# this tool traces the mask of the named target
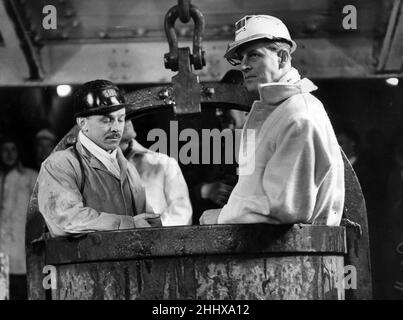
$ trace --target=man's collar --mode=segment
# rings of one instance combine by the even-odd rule
[[[78,141],[77,146],[81,145],[82,149],[86,149],[89,154],[89,159],[91,167],[97,168],[110,173],[114,176],[118,178],[124,179],[126,175],[126,166],[123,160],[124,158],[119,148],[117,148],[111,153],[104,150],[98,146],[80,131],[78,135]],[[115,168],[116,160],[119,168]]]
[[[109,152],[100,147],[89,138],[80,130],[78,135],[78,139],[83,146],[95,156],[97,157],[98,155],[106,157],[112,157],[116,158],[117,151],[117,147],[114,151]]]
[[[295,68],[291,68],[287,73],[280,78],[279,82],[260,84],[258,88],[260,97],[260,103],[272,105],[277,106],[283,101],[296,94],[310,92],[316,90],[317,88],[309,79],[305,78],[301,80],[301,78],[298,72]]]

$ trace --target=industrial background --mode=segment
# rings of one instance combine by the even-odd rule
[[[205,28],[203,38],[203,49],[206,53],[206,67],[193,72],[199,76],[200,82],[220,81],[226,72],[233,68],[223,57],[228,44],[233,38],[235,21],[248,14],[270,14],[282,19],[299,47],[293,56],[293,64],[303,76],[311,79],[320,88],[314,93],[323,102],[337,133],[353,136],[357,146],[356,155],[362,162],[355,168],[362,186],[367,205],[371,248],[372,273],[375,299],[403,299],[403,289],[395,283],[403,283],[403,250],[395,250],[387,239],[390,232],[403,232],[403,82],[403,0],[398,0],[192,0],[205,16]],[[0,5],[0,139],[11,135],[19,141],[21,160],[24,166],[37,170],[34,141],[37,133],[45,127],[53,132],[58,142],[74,125],[71,92],[80,84],[93,79],[107,79],[120,85],[128,93],[134,90],[169,83],[176,72],[164,68],[164,55],[169,49],[164,29],[164,16],[169,9],[178,2],[174,0],[1,0]],[[176,25],[180,46],[192,46],[193,23],[184,24],[178,21]],[[57,10],[57,28],[46,30],[43,26],[43,7],[53,5]],[[344,28],[343,21],[347,14],[342,11],[348,5],[356,9],[357,28]],[[138,126],[142,134],[155,126],[159,116],[151,115]]]

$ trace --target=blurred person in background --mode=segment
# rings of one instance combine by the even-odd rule
[[[173,158],[161,153],[155,152],[144,147],[136,140],[136,134],[131,120],[127,118],[120,146],[127,160],[136,167],[144,184],[147,201],[155,213],[161,214],[161,218],[162,226],[169,226],[192,225],[192,208],[189,197],[189,193],[187,185],[177,161]]]
[[[1,167],[0,174],[0,251],[8,255],[10,263],[10,300],[22,300],[27,299],[26,267],[25,254],[25,231],[26,215],[29,202],[36,180],[38,174],[33,170],[25,167],[20,163],[17,141],[12,138],[4,138],[0,143],[0,163]]]
[[[238,180],[237,171],[237,156],[236,149],[238,151],[236,130],[241,130],[246,120],[247,112],[241,110],[217,108],[214,116],[219,120],[216,123],[218,124],[217,128],[222,132],[225,130],[231,130],[233,147],[232,163],[226,163],[224,157],[227,143],[226,139],[221,139],[221,160],[219,164],[215,164],[212,160],[209,165],[203,165],[200,177],[201,181],[195,184],[191,189],[191,195],[194,212],[194,224],[199,223],[199,219],[204,210],[220,208],[226,204],[231,193]],[[226,84],[243,85],[243,75],[241,71],[234,69],[230,69],[223,77],[220,82]],[[213,152],[218,152],[213,147],[209,152],[214,156]]]
[[[382,255],[384,235],[382,235],[383,232],[384,218],[378,213],[383,212],[383,201],[380,201],[379,197],[380,177],[379,170],[368,153],[362,151],[359,135],[352,127],[344,126],[337,131],[336,138],[351,164],[358,178],[366,202],[371,254],[371,264],[374,281],[374,291],[376,295],[379,289],[378,285],[382,280],[382,275],[380,271],[383,267]]]
[[[51,153],[55,147],[57,143],[56,136],[48,129],[43,129],[39,131],[38,132],[35,137],[35,160],[36,168],[39,172],[40,167],[42,163]]]
[[[343,127],[337,131],[336,136],[340,146],[351,164],[358,178],[364,194],[365,198],[371,198],[371,197],[375,191],[370,189],[372,188],[373,190],[376,177],[374,170],[371,166],[370,160],[361,151],[361,147],[359,134],[353,129],[348,127]]]

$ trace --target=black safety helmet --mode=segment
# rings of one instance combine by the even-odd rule
[[[83,84],[82,86],[75,91],[74,98],[74,103],[75,117],[84,117],[92,115],[104,115],[132,105],[127,103],[123,94],[115,84],[107,80],[95,80]]]

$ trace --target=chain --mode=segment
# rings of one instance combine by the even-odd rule
[[[202,69],[205,64],[205,54],[202,48],[202,39],[205,23],[204,17],[201,11],[194,5],[190,4],[190,0],[178,0],[178,5],[175,6],[169,9],[165,17],[164,26],[169,46],[169,52],[164,55],[165,68],[170,69],[173,71],[178,71],[178,42],[175,27],[175,23],[178,18],[184,23],[187,23],[191,17],[194,22],[193,45],[193,51],[190,55],[190,61],[196,70]]]
[[[190,0],[178,0],[179,18],[182,23],[187,23],[189,22],[191,17],[190,14]]]

